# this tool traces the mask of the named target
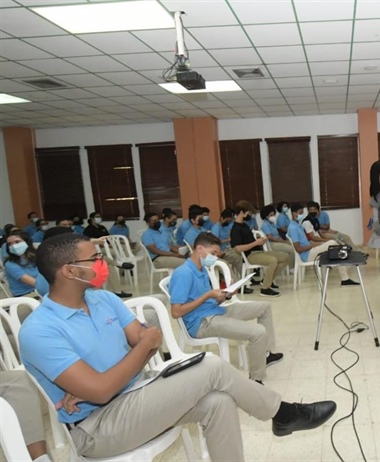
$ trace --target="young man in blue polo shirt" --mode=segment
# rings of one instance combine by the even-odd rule
[[[177,245],[181,246],[185,245],[183,240],[186,233],[190,227],[191,223],[189,218],[187,218],[178,226],[176,235],[176,239]],[[197,204],[193,204],[189,206],[188,210],[188,214],[190,214],[191,210],[195,209],[199,209],[202,207]]]
[[[330,245],[337,245],[337,242],[333,240],[322,242],[309,241],[306,236],[302,223],[303,219],[305,218],[303,205],[299,203],[296,203],[291,205],[292,220],[288,228],[288,234],[293,243],[295,250],[301,257],[302,261],[306,262],[314,261],[318,254],[327,251]],[[342,266],[337,267],[341,280],[341,286],[347,286],[360,285],[349,278],[346,267]]]
[[[269,303],[248,302],[242,303],[232,303],[225,307],[221,306],[228,294],[220,290],[212,290],[206,268],[214,264],[220,251],[220,240],[210,233],[201,233],[195,241],[193,254],[182,267],[176,270],[171,277],[169,292],[171,298],[172,314],[174,318],[182,317],[189,334],[195,338],[220,337],[248,342],[247,351],[250,377],[254,380],[261,382],[265,377],[265,367],[279,361],[283,358],[283,353],[270,353],[274,347],[275,341],[271,307]],[[247,322],[257,319],[257,323]]]
[[[172,245],[169,238],[168,234],[160,229],[161,227],[161,223],[157,213],[152,212],[146,214],[144,218],[148,228],[142,235],[141,240],[143,244],[147,249],[150,256],[156,268],[176,268],[184,263],[184,257],[178,253],[178,247]]]
[[[184,240],[191,246],[193,247],[196,238],[201,232],[206,231],[203,227],[205,223],[203,216],[203,208],[193,208],[189,213],[190,226],[184,236]]]
[[[121,393],[140,379],[143,367],[161,345],[161,333],[156,327],[143,327],[116,296],[105,291],[90,289],[104,284],[107,274],[107,265],[97,253],[94,244],[84,236],[65,234],[46,240],[37,250],[37,264],[40,272],[48,280],[50,287],[49,295],[45,296],[41,304],[23,323],[20,333],[21,358],[27,369],[39,382],[57,407],[59,421],[72,425],[71,435],[79,454],[91,458],[104,458],[122,454],[146,443],[172,426],[200,422],[203,429],[211,459],[215,462],[227,461],[244,462],[244,455],[238,411],[238,407],[260,420],[272,420],[272,430],[278,436],[284,436],[296,431],[316,428],[326,422],[335,413],[336,405],[332,400],[309,404],[290,404],[282,401],[278,394],[246,378],[232,366],[215,356],[207,357],[199,364],[167,378],[160,378],[146,386],[131,393]]]
[[[33,211],[33,212],[28,213],[27,217],[29,221],[29,224],[24,227],[23,230],[24,231],[32,238],[33,236],[38,230],[36,223],[39,219],[39,218],[36,212]]]

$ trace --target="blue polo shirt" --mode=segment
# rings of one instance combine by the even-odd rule
[[[42,243],[43,239],[44,239],[45,231],[39,230],[33,235],[32,240],[35,243]]]
[[[233,222],[230,223],[226,226],[222,226],[221,222],[218,222],[213,225],[210,232],[221,240],[224,240],[230,238],[230,234],[232,226],[233,226]],[[223,251],[229,248],[230,246],[230,242],[226,242],[221,244],[221,250]]]
[[[38,230],[39,229],[35,226],[36,225],[31,223],[23,228],[23,231],[27,233],[30,237],[34,237],[33,236]]]
[[[197,237],[201,232],[205,232],[205,229],[202,227],[198,229],[191,225],[184,237],[184,238],[192,247],[194,244],[195,240]]]
[[[196,300],[212,289],[207,271],[203,266],[200,271],[192,260],[188,259],[185,263],[176,269],[172,274],[169,287],[170,299],[171,304],[184,304]],[[209,316],[222,315],[226,313],[226,309],[220,306],[215,299],[210,298],[197,308],[183,316],[183,320],[188,331],[191,336],[195,337],[201,323],[202,319]]]
[[[38,274],[37,268],[34,264],[20,260],[20,264],[14,262],[8,261],[5,264],[5,271],[7,278],[8,283],[13,296],[19,296],[27,294],[33,291],[34,289],[33,287],[19,280],[25,275],[27,275],[36,278]]]
[[[109,234],[112,235],[122,235],[128,238],[129,238],[130,233],[129,229],[127,225],[124,225],[121,227],[120,228],[118,224],[114,224],[109,230]]]
[[[176,240],[174,236],[174,231],[176,228],[176,226],[170,227],[166,226],[161,220],[161,224],[160,231],[161,231],[167,235],[168,242],[173,245],[176,245]]]
[[[168,238],[167,234],[160,229],[157,231],[149,228],[142,234],[141,240],[145,247],[147,247],[148,252],[152,260],[158,256],[149,250],[148,245],[153,244],[158,249],[167,252],[171,252]]]
[[[279,229],[283,227],[289,228],[288,227],[291,221],[288,215],[287,214],[282,212],[278,215],[276,225],[278,229]]]
[[[186,219],[180,224],[177,230],[176,237],[177,246],[178,245],[184,245],[183,239],[188,229],[190,228],[191,224],[190,220],[188,219]]]
[[[77,234],[83,235],[84,234],[84,230],[85,228],[81,225],[73,225],[72,227],[73,231]]]
[[[306,246],[310,245],[310,244],[307,238],[304,230],[301,224],[292,220],[288,227],[288,234],[293,242],[293,243],[298,242],[302,246]],[[309,261],[308,260],[310,250],[300,253],[299,253],[299,254],[303,262]]]
[[[40,306],[26,319],[21,328],[19,335],[21,358],[26,368],[38,381],[56,405],[64,396],[65,392],[53,382],[56,378],[81,359],[100,373],[104,372],[113,367],[127,355],[130,349],[123,329],[135,320],[135,316],[123,303],[118,297],[108,291],[88,289],[85,293],[85,300],[90,311],[90,316],[82,309],[76,309],[68,308],[52,301],[48,296],[44,297]],[[69,415],[63,408],[58,411],[58,417],[61,422],[69,423],[84,419],[101,406],[90,402],[82,402],[78,404],[80,411]],[[139,377],[138,373],[125,389],[129,386]]]
[[[251,218],[251,219],[243,222],[252,230],[253,229],[259,228],[258,227],[257,220],[255,216],[253,214]]]
[[[318,219],[320,225],[329,225],[330,223],[330,221],[328,213],[324,211],[321,211],[319,216]]]
[[[268,236],[268,235],[272,235],[275,238],[279,238],[280,236],[276,227],[276,224],[273,223],[268,220],[265,219],[262,224],[262,226],[261,228],[264,233]]]
[[[204,220],[204,224],[202,226],[203,229],[207,231],[211,231],[212,228],[214,223],[212,221],[209,217],[208,220]]]

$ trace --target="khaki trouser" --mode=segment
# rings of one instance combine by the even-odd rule
[[[201,422],[212,462],[243,462],[244,458],[241,431],[237,407],[260,420],[268,420],[274,417],[278,410],[281,402],[280,396],[266,387],[246,378],[232,366],[216,356],[204,358],[201,363],[167,378],[160,378],[141,389],[119,396],[110,403],[94,412],[74,429],[71,434],[80,454],[86,456],[96,458],[112,457],[140,446],[173,426],[194,422]]]
[[[15,371],[0,371],[0,396],[4,398],[14,409],[18,418],[24,439],[27,446],[33,443],[45,440],[44,430],[38,391],[28,377],[25,371]],[[2,425],[7,425],[7,422],[2,422]]]
[[[327,231],[320,230],[320,232],[323,238],[337,241],[335,245],[339,244],[343,244],[351,246],[353,250],[357,250],[357,246],[352,241],[351,237],[346,234],[340,232],[334,233]]]
[[[284,242],[282,243],[278,242],[274,242],[270,241],[270,246],[272,250],[277,252],[278,251],[287,253],[289,260],[289,266],[290,268],[294,268],[295,259],[295,255],[293,247],[290,243],[288,244]]]
[[[312,248],[309,253],[308,259],[309,263],[310,261],[314,261],[317,256],[319,253],[327,251],[329,246],[334,245],[338,245],[337,241],[332,240],[330,240],[322,244]],[[345,280],[349,279],[347,268],[344,266],[339,266],[337,267],[341,280]]]
[[[154,262],[154,265],[157,269],[168,268],[174,269],[182,265],[186,260],[187,259],[182,258],[166,256],[158,256],[158,257],[154,259],[153,264]]]
[[[272,283],[274,279],[289,263],[289,259],[288,254],[284,252],[270,251],[252,251],[247,258],[250,263],[253,264],[261,265],[265,267],[265,272],[262,289],[266,289],[270,288]]]
[[[221,260],[224,260],[231,266],[232,270],[233,279],[236,281],[240,279],[241,279],[242,273],[242,257],[240,252],[237,252],[234,248],[230,248],[223,252],[225,253],[224,254]]]
[[[223,315],[211,316],[203,319],[199,329],[196,335],[197,338],[216,337],[220,337],[235,340],[248,342],[246,347],[248,360],[249,372],[252,379],[257,380],[264,380],[266,373],[266,353],[274,348],[275,340],[271,307],[269,303],[265,302],[239,302],[226,306],[227,313]],[[248,322],[257,319],[257,322]]]

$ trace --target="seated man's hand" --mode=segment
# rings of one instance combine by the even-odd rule
[[[146,343],[148,346],[150,350],[158,349],[162,342],[162,334],[161,330],[155,327],[146,327],[148,328],[143,328],[140,332],[140,341]]]
[[[223,303],[226,299],[226,297],[227,293],[219,289],[215,289],[211,291],[210,292],[210,298],[214,298],[217,302],[219,304]]]
[[[76,405],[79,402],[84,401],[84,400],[73,395],[69,393],[65,393],[64,398],[58,402],[55,406],[56,410],[63,408],[69,413],[67,414],[71,414],[74,412],[79,412],[80,408]]]
[[[267,242],[267,238],[260,238],[256,239],[256,242],[257,244],[262,246],[263,245]]]

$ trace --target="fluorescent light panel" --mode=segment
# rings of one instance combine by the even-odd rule
[[[206,81],[206,89],[196,90],[188,90],[177,82],[171,82],[159,84],[162,88],[168,91],[177,94],[183,94],[206,93],[222,92],[239,91],[243,91],[234,80],[226,80],[224,81]]]
[[[109,3],[104,3],[31,8],[32,10],[62,28],[74,34],[99,32],[137,30],[152,29],[161,29],[174,28],[174,17],[164,9],[160,4],[155,1],[144,1],[133,1]]]
[[[0,104],[7,104],[24,103],[28,103],[32,101],[28,100],[14,96],[3,93],[0,93]]]

